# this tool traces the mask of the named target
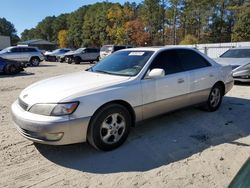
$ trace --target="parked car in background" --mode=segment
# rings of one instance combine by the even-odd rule
[[[0,57],[1,57],[5,59],[13,60],[21,62],[28,64],[32,66],[39,66],[40,62],[44,60],[44,57],[42,53],[39,49],[35,47],[21,46],[12,46],[14,47],[9,47],[4,49],[1,51],[0,52]]]
[[[5,59],[0,57],[0,73],[10,74],[13,75],[11,74],[16,74],[24,70],[25,65],[22,63],[17,61]]]
[[[234,48],[230,49],[220,56],[219,58],[215,59],[217,62],[223,65],[231,65],[233,70],[233,76],[235,81],[246,82],[250,82],[250,47],[237,47],[239,48]]]
[[[62,55],[72,50],[68,48],[59,48],[61,49],[57,49],[51,52],[46,52],[44,53],[45,57],[45,60],[48,61],[53,61],[53,62],[57,61],[57,58],[56,57],[60,55]]]
[[[72,50],[63,54],[57,55],[57,57],[56,58],[58,62],[62,63],[66,61],[66,56],[68,56],[74,53],[75,51],[76,50]]]
[[[112,150],[123,144],[129,133],[130,127],[139,121],[185,107],[193,105],[201,105],[208,111],[215,111],[220,107],[223,97],[233,86],[233,80],[230,66],[221,66],[197,50],[188,48],[136,48],[118,51],[87,70],[77,73],[73,73],[44,80],[34,84],[28,87],[22,91],[18,99],[12,104],[12,116],[17,129],[21,135],[35,142],[54,145],[62,145],[88,141],[94,147],[101,150]]]
[[[80,48],[75,51],[71,53],[66,55],[65,58],[67,62],[67,63],[71,64],[69,63],[75,62],[75,64],[80,64],[80,62],[88,62],[92,63],[99,60],[100,50],[99,48]]]
[[[127,48],[131,48],[131,46],[121,45],[105,45],[101,48],[100,53],[100,60],[101,60],[115,52],[119,50],[125,49]]]

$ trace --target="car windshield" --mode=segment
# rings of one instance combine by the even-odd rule
[[[8,48],[6,48],[0,51],[0,53],[5,53],[9,51],[10,50],[9,46]]]
[[[224,58],[250,58],[250,49],[232,49],[234,50],[229,50],[224,53],[224,54],[219,57]]]
[[[115,75],[126,76],[134,76],[138,74],[154,52],[152,51],[142,51],[138,50],[140,51],[119,51],[109,56],[91,68],[90,67],[89,71]]]
[[[75,53],[80,53],[86,48],[80,48],[76,50]]]
[[[52,53],[56,53],[61,51],[61,49],[57,49],[53,51],[52,52]]]
[[[113,46],[110,46],[106,45],[108,46],[103,46],[100,51],[107,52],[112,52],[113,48]]]

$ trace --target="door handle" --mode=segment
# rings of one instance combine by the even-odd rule
[[[179,84],[184,83],[184,79],[180,78],[179,80],[178,78],[178,82]]]

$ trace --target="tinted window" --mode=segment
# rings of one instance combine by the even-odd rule
[[[27,48],[27,51],[30,52],[36,52],[38,51],[34,48]]]
[[[222,55],[219,57],[226,58],[250,58],[250,49],[232,49],[234,50],[229,50],[227,51]]]
[[[117,50],[125,49],[127,47],[123,46],[114,46],[114,51],[119,51]]]
[[[85,52],[89,53],[93,53],[93,49],[89,48],[85,50],[87,51]]]
[[[175,51],[176,50],[168,50],[163,52],[162,52],[158,55],[157,56],[154,60],[150,66],[150,70],[154,69],[155,68],[160,68],[164,70],[166,75],[169,74],[177,73],[182,71],[182,69],[179,60],[178,62],[178,57]]]
[[[176,54],[177,53],[182,67],[184,71],[190,70],[202,68],[206,67],[211,66],[202,56],[195,52],[191,50],[179,49],[181,50],[176,50]]]
[[[22,49],[20,48],[12,48],[11,51],[12,52],[16,53],[17,52],[22,52]]]

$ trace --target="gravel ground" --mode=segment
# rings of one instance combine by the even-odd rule
[[[13,126],[10,114],[10,106],[17,98],[22,89],[35,82],[42,79],[66,73],[79,71],[88,68],[89,64],[73,65],[43,62],[40,67],[27,68],[25,72],[12,76],[0,75],[0,187],[117,187],[210,187],[227,187],[230,182],[245,161],[250,155],[250,85],[236,85],[227,95],[224,99],[221,108],[216,112],[210,113],[191,108],[178,111],[143,122],[131,131],[128,141],[121,147],[114,151],[108,152],[101,152],[95,150],[87,144],[77,144],[65,146],[50,146],[35,144],[19,135]]]

